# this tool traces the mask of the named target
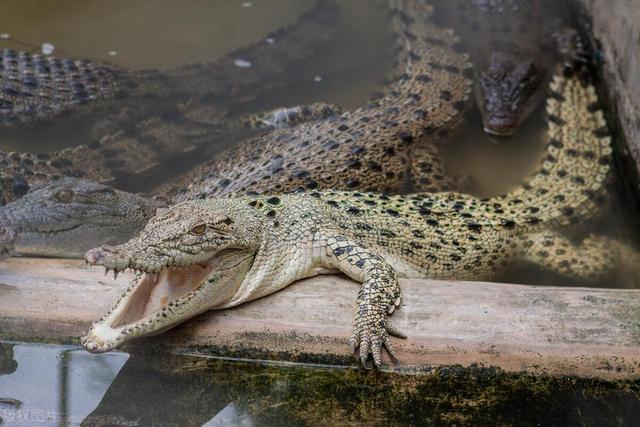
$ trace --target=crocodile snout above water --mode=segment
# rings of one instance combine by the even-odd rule
[[[461,38],[475,65],[476,85],[475,89],[477,105],[482,117],[483,128],[489,135],[508,136],[515,134],[522,123],[540,104],[544,96],[552,71],[560,60],[574,60],[579,58],[584,52],[574,30],[561,28],[557,4],[546,0],[446,0],[441,2],[441,20],[454,27]]]
[[[477,72],[476,95],[477,104],[482,115],[483,127],[486,133],[499,136],[509,136],[515,134],[521,124],[542,99],[544,95],[544,76],[546,72],[528,58],[502,52],[492,52],[486,66]]]

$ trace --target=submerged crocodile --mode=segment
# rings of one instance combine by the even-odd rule
[[[274,196],[261,195],[188,201],[169,208],[152,219],[139,236],[120,246],[98,248],[87,252],[86,261],[113,271],[135,270],[137,278],[107,314],[92,326],[82,343],[89,352],[106,352],[133,338],[158,333],[207,310],[228,308],[276,292],[297,280],[319,274],[341,272],[363,284],[357,298],[351,350],[358,349],[363,365],[371,354],[376,366],[380,366],[383,346],[394,356],[389,334],[402,335],[387,320],[402,299],[397,277],[476,279],[488,279],[514,260],[524,259],[561,274],[587,280],[603,277],[625,259],[637,267],[640,256],[619,243],[592,235],[577,246],[554,231],[580,220],[598,210],[611,161],[611,141],[593,86],[578,73],[566,72],[554,77],[547,105],[549,123],[547,153],[538,170],[521,186],[507,194],[486,199],[453,192],[391,196],[377,193],[333,191]],[[422,2],[412,1],[413,7],[421,7]]]
[[[16,249],[19,253],[43,256],[81,258],[88,248],[95,246],[96,239],[109,244],[117,244],[126,241],[128,237],[136,234],[155,214],[158,208],[167,207],[164,200],[116,190],[111,187],[82,179],[67,178],[30,191],[27,196],[5,206],[0,209],[0,228],[4,225],[6,232],[12,234]],[[12,243],[7,240],[6,245]]]
[[[14,126],[20,123],[30,124],[65,117],[81,117],[85,120],[94,119],[97,126],[107,114],[114,113],[113,120],[120,113],[126,101],[128,115],[139,115],[140,110],[157,110],[164,107],[186,109],[187,117],[207,116],[202,110],[214,107],[214,102],[219,99],[243,101],[257,97],[295,76],[297,63],[313,54],[332,34],[337,8],[331,0],[318,0],[313,8],[302,16],[295,25],[275,32],[253,45],[239,49],[223,57],[208,61],[165,70],[126,70],[108,64],[34,54],[6,49],[0,51],[0,126]],[[102,113],[93,117],[84,117],[96,112]],[[120,130],[118,124],[112,131]]]
[[[433,191],[460,188],[459,179],[445,175],[436,142],[447,138],[462,119],[461,111],[470,95],[469,65],[466,54],[457,52],[453,47],[458,42],[452,32],[434,25],[422,5],[412,5],[402,2],[393,14],[392,27],[397,37],[396,65],[386,86],[369,104],[356,110],[333,114],[337,109],[321,105],[311,109],[304,107],[276,110],[268,127],[272,127],[280,115],[290,113],[284,121],[302,124],[273,130],[241,143],[160,190],[157,194],[172,202],[209,197],[230,196],[252,192],[285,192],[303,189],[359,189],[373,191],[399,192],[408,190]],[[65,150],[41,159],[38,155],[16,154],[3,158],[9,178],[17,175],[27,167],[33,174],[71,176],[86,163],[86,157],[75,150]],[[27,202],[2,209],[0,222],[22,229],[24,223],[32,225],[40,219],[37,215],[31,220],[23,210]],[[0,179],[0,192],[10,194],[4,199],[11,199],[15,191],[15,181],[9,179],[4,189]],[[86,232],[73,253],[78,254],[90,233]],[[60,234],[49,233],[45,236],[54,245]],[[30,253],[41,254],[43,237]],[[98,179],[101,174],[91,171],[86,178]],[[64,255],[65,246],[58,242],[58,255]],[[45,223],[39,230],[62,230],[57,226],[48,228]],[[329,117],[316,120],[327,108]],[[63,208],[55,211],[61,214],[67,210]],[[77,222],[80,215],[71,215]],[[98,239],[89,248],[101,243]],[[45,254],[54,254],[55,248]],[[135,166],[137,156],[131,163]]]
[[[0,205],[21,197],[34,185],[67,177],[82,177],[101,182],[138,175],[160,164],[168,158],[211,145],[229,135],[228,124],[235,133],[245,124],[236,110],[242,111],[250,100],[267,96],[278,88],[304,78],[296,75],[302,63],[333,35],[338,8],[332,1],[320,0],[291,27],[278,30],[256,44],[235,51],[216,60],[163,71],[128,71],[85,61],[40,56],[6,49],[0,52],[0,126],[31,125],[46,119],[56,120],[77,119],[69,125],[82,121],[82,127],[93,127],[93,136],[88,143],[56,153],[25,154],[0,152]],[[240,68],[236,64],[239,59],[246,66]]]

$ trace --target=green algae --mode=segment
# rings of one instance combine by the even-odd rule
[[[590,379],[507,373],[499,369],[474,365],[470,367],[455,366],[433,369],[429,372],[416,375],[377,372],[360,369],[325,369],[298,367],[287,368],[251,363],[230,362],[199,357],[140,357],[132,356],[93,415],[96,420],[115,415],[145,425],[180,423],[176,417],[189,424],[203,424],[211,413],[219,411],[231,401],[257,425],[344,425],[355,424],[378,425],[503,425],[610,424],[610,420],[630,421],[640,413],[640,381],[612,382]],[[134,388],[141,399],[129,397]],[[193,401],[199,402],[198,410],[194,410]],[[149,399],[154,401],[151,411]],[[159,405],[166,410],[158,412]]]

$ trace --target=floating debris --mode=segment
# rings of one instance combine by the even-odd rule
[[[251,2],[243,2],[241,5],[242,7],[247,8],[251,7],[254,4]]]
[[[11,37],[9,33],[0,33],[0,39],[3,40],[9,40]]]
[[[50,55],[55,51],[55,47],[53,44],[49,43],[43,43],[41,46],[41,50],[44,55]]]
[[[113,50],[111,51],[109,51],[108,54],[110,56],[115,56],[117,55],[117,51]]]
[[[316,75],[313,77],[313,81],[318,83],[323,81],[323,80],[322,76],[318,75]]]
[[[242,59],[236,59],[234,62],[234,63],[237,67],[244,68],[248,68],[252,66],[252,63],[246,60]]]
[[[274,44],[275,42],[275,38],[271,37],[269,37],[264,40],[269,44]]]

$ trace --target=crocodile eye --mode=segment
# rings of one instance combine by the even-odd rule
[[[195,226],[190,230],[190,232],[191,234],[196,235],[203,235],[205,232],[207,227],[206,224],[200,224]]]
[[[73,192],[69,190],[61,190],[56,193],[55,194],[55,198],[59,201],[63,203],[67,203],[71,201],[73,197]]]

